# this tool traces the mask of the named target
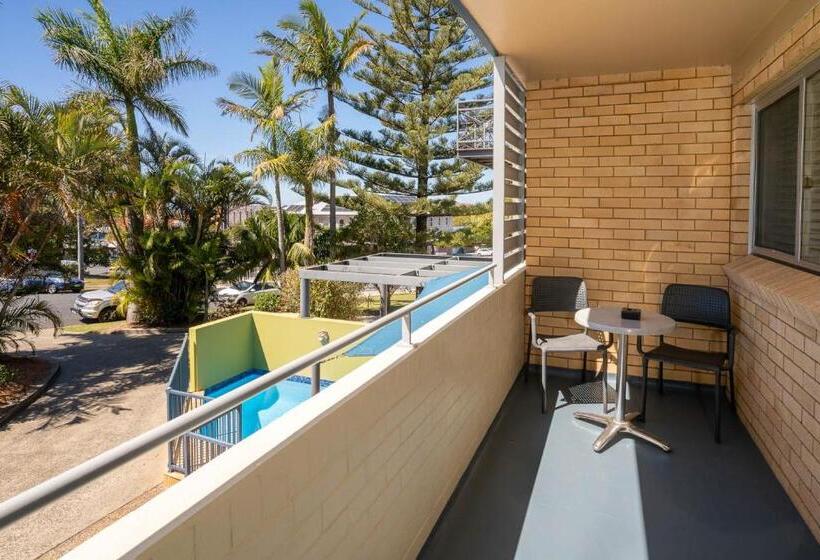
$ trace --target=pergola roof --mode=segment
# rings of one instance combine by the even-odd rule
[[[487,264],[492,260],[488,257],[464,256],[444,256],[397,253],[380,253],[371,255],[300,269],[300,278],[308,280],[318,280],[341,281],[391,286],[420,287],[433,278],[475,269]]]

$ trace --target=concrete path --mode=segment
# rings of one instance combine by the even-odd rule
[[[61,361],[62,372],[55,385],[22,415],[0,432],[0,501],[7,498],[106,450],[165,421],[164,385],[184,334],[180,332],[167,333],[121,332],[110,334],[63,335],[56,339],[43,337],[37,340],[38,355]],[[0,558],[28,559],[37,557],[161,482],[165,463],[165,448],[161,447],[133,461],[16,523],[0,532]]]

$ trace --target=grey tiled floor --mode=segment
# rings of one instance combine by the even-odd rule
[[[674,451],[668,454],[625,436],[599,455],[590,448],[600,428],[573,418],[572,411],[583,409],[600,410],[600,405],[566,405],[559,390],[578,382],[578,373],[557,371],[550,375],[549,397],[556,405],[545,416],[540,413],[539,385],[534,374],[527,385],[518,380],[419,557],[425,559],[630,559],[820,559],[820,548],[743,427],[724,402],[722,445],[712,442],[713,401],[711,391],[667,383],[662,397],[650,386],[646,428],[670,442]],[[641,388],[636,384],[631,408],[636,408]]]

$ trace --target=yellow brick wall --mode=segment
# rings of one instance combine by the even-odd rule
[[[591,305],[633,305],[647,309],[657,309],[665,285],[676,282],[727,286],[722,266],[728,262],[731,219],[731,69],[721,66],[546,80],[528,84],[527,111],[527,285],[537,275],[572,275],[586,278]],[[714,332],[686,327],[674,333],[694,347],[706,349],[715,342]],[[555,316],[541,319],[541,331],[560,335],[575,327],[571,317]],[[580,367],[580,358],[554,357],[549,362],[558,367]],[[699,380],[698,374],[669,368],[669,379]],[[640,362],[633,346],[630,356],[631,373],[638,375]]]
[[[738,410],[742,420],[815,536],[820,540],[820,336],[816,325],[809,324],[733,282],[730,292],[733,299],[735,323],[738,330],[736,375],[738,394]],[[765,51],[764,55],[734,82],[732,104],[732,149],[731,254],[733,260],[746,254],[748,250],[751,122],[751,101],[758,95],[787,77],[802,65],[820,54],[820,4],[807,13]],[[815,296],[820,300],[820,288]]]

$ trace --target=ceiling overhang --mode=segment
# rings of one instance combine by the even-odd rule
[[[593,75],[657,69],[731,64],[743,57],[783,11],[805,13],[816,0],[503,0],[452,0],[455,7],[468,21],[493,54],[506,54],[511,66],[523,80],[530,81],[555,77]]]

